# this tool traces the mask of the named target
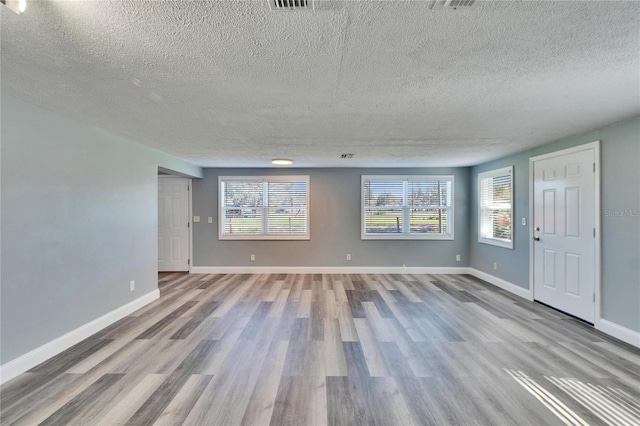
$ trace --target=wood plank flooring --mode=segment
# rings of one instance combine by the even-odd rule
[[[160,274],[161,298],[1,387],[1,425],[337,425],[569,425],[640,424],[640,351],[609,337],[572,318],[541,305],[523,300],[468,275],[330,275],[326,274],[204,275]]]

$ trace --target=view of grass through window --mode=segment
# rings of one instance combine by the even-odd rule
[[[452,231],[451,214],[453,181],[453,177],[437,177],[419,176],[407,178],[400,177],[366,176],[363,180],[362,188],[363,204],[363,228],[365,236],[383,236],[450,235]]]
[[[512,167],[509,167],[501,169],[485,172],[479,174],[479,192],[480,196],[479,227],[479,241],[485,243],[511,248],[513,247],[512,240],[512,219],[513,215],[512,206],[512,187],[513,183],[512,176]]]
[[[221,179],[221,236],[229,237],[276,236],[274,237],[304,236],[308,235],[308,217],[307,213],[308,187],[308,176],[285,178],[280,177],[258,178],[233,178]]]

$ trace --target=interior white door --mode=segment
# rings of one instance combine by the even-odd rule
[[[185,178],[159,177],[158,182],[158,270],[162,272],[171,271],[189,271],[189,198],[188,194],[189,180]]]
[[[594,324],[595,312],[595,267],[596,263],[595,214],[596,203],[595,192],[595,149],[585,150],[538,160],[533,162],[534,186],[533,224],[534,228],[534,298],[539,301]]]

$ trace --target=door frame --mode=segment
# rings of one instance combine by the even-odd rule
[[[595,222],[595,255],[594,276],[595,280],[594,287],[595,298],[594,315],[594,327],[598,328],[601,317],[601,219],[601,180],[600,139],[596,141],[532,157],[529,158],[529,249],[529,280],[531,300],[535,300],[535,268],[534,243],[533,239],[534,235],[534,177],[534,162],[587,150],[594,150],[595,174],[595,183],[594,188],[595,194],[595,214],[594,218]]]
[[[158,175],[157,178],[169,179],[174,178],[182,178],[187,179],[188,185],[188,226],[189,230],[188,235],[189,239],[188,250],[188,268],[187,272],[190,274],[192,270],[193,264],[193,228],[192,205],[192,191],[193,193],[192,179],[184,176],[172,175]],[[156,186],[156,200],[158,197],[158,189]],[[159,269],[157,264],[155,269]],[[158,238],[156,233],[156,235],[156,241]],[[158,207],[156,201],[156,207]],[[156,258],[158,257],[156,253]],[[157,246],[157,240],[156,243]]]

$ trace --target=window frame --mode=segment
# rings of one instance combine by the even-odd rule
[[[454,240],[455,206],[455,175],[361,175],[361,240]],[[451,190],[449,196],[450,201],[449,206],[445,206],[448,210],[450,220],[448,221],[447,225],[449,229],[448,233],[429,234],[411,233],[410,219],[408,221],[410,207],[407,203],[408,197],[407,186],[409,181],[444,181],[451,182]],[[408,223],[402,234],[395,233],[391,234],[377,233],[379,234],[366,233],[366,210],[364,191],[365,181],[378,180],[401,181],[406,182],[403,189],[403,205],[400,207],[402,210],[403,223]],[[434,209],[440,209],[444,206],[433,206]]]
[[[478,173],[477,181],[478,195],[478,242],[481,243],[509,249],[514,249],[514,237],[515,233],[514,224],[514,213],[515,209],[514,202],[514,165],[500,168]],[[485,206],[486,200],[483,199],[483,180],[503,176],[510,175],[510,237],[508,240],[503,238],[489,237],[483,236],[484,222],[483,224],[484,212],[489,209]]]
[[[218,240],[310,240],[310,182],[309,175],[290,175],[264,176],[218,176]],[[278,234],[268,233],[269,226],[268,217],[264,212],[268,212],[269,204],[265,205],[263,200],[262,212],[261,221],[261,234],[245,235],[233,235],[225,234],[226,207],[224,203],[224,198],[223,183],[232,181],[263,182],[263,194],[267,191],[268,185],[264,185],[265,183],[276,182],[306,182],[306,203],[305,214],[306,232],[303,234]]]

